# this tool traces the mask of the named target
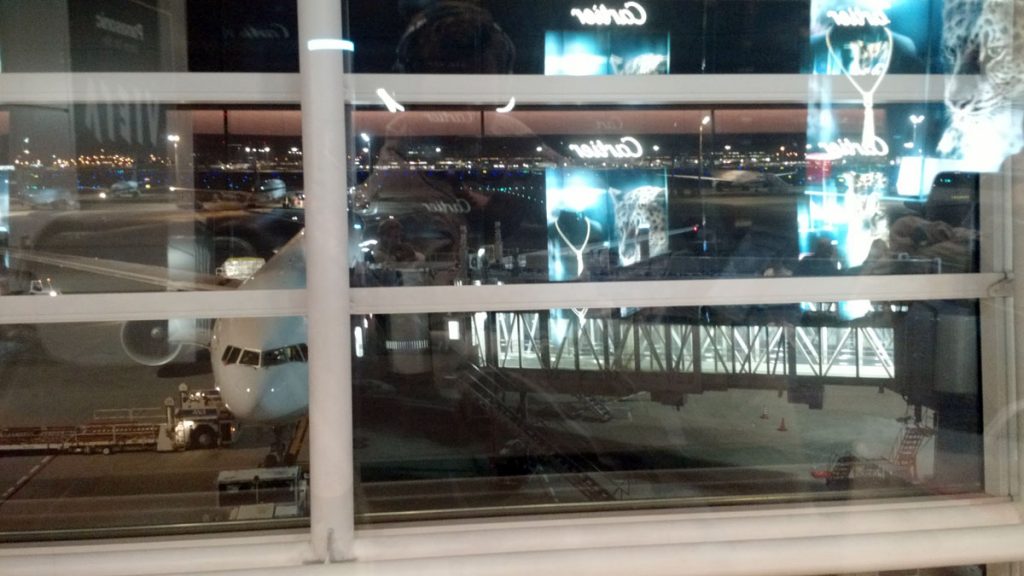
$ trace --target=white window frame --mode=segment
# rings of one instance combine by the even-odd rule
[[[1024,469],[1018,432],[1024,415],[1014,410],[1022,396],[1015,375],[1023,360],[1014,323],[1015,303],[1024,299],[1011,274],[1024,254],[1024,237],[1008,214],[1024,214],[1024,175],[1018,158],[1001,177],[985,177],[982,220],[992,226],[984,273],[929,276],[680,281],[500,287],[442,287],[349,289],[344,249],[346,233],[344,193],[307,195],[307,290],[73,295],[54,299],[16,296],[0,298],[0,323],[223,317],[310,315],[311,462],[313,477],[311,529],[290,532],[11,546],[0,546],[0,574],[11,575],[51,573],[93,575],[189,573],[247,570],[249,574],[371,573],[376,574],[622,574],[819,574],[1024,560],[1024,524],[1018,502]],[[429,522],[389,527],[354,528],[351,382],[348,355],[322,352],[348,348],[350,314],[522,310],[542,308],[762,304],[807,300],[830,301],[866,298],[882,300],[980,299],[982,303],[982,349],[987,491],[993,496],[702,510],[580,514],[554,517]],[[306,187],[310,189],[345,191],[345,104],[377,105],[375,89],[382,86],[405,104],[502,104],[513,94],[522,104],[616,104],[681,105],[807,103],[810,84],[833,80],[797,75],[721,75],[638,78],[549,78],[530,76],[342,76],[342,53],[301,51],[301,74],[0,74],[0,104],[134,101],[140,93],[152,101],[188,104],[302,104]],[[310,39],[341,37],[341,14],[336,0],[304,0],[299,3],[301,47]],[[879,91],[876,103],[942,101],[942,86],[911,76],[892,76]],[[832,88],[838,100],[858,101],[859,95],[840,81]]]

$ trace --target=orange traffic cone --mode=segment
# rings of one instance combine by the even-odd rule
[[[776,430],[782,432],[788,431],[788,428],[786,427],[785,420],[786,419],[782,418],[779,426]]]

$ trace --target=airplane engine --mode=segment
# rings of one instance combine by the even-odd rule
[[[182,321],[174,320],[146,320],[144,321],[130,321],[122,325],[120,336],[122,345],[126,354],[134,361],[140,364],[150,366],[158,366],[169,363],[177,357],[185,342],[176,332],[180,332],[175,325]]]

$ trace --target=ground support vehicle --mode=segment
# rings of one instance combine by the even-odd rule
[[[12,427],[0,428],[0,454],[26,452],[105,454],[128,450],[146,450],[169,451],[184,449],[209,448],[227,444],[233,440],[236,429],[235,419],[224,406],[216,390],[190,390],[183,383],[179,388],[179,400],[168,398],[163,408],[95,410],[93,419],[81,425]]]

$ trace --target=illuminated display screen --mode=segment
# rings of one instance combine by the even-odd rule
[[[545,36],[545,75],[644,75],[667,74],[670,66],[668,35],[613,31],[603,29],[592,31],[548,31]]]
[[[9,177],[13,170],[13,166],[0,165],[0,234],[9,232]]]
[[[811,73],[836,77],[835,83],[815,85],[817,93],[808,106],[807,143],[807,201],[799,216],[801,258],[819,274],[837,274],[862,268],[867,272],[882,259],[904,256],[921,260],[917,265],[926,266],[927,259],[917,257],[927,253],[945,251],[942,265],[966,272],[972,268],[972,249],[966,231],[973,223],[954,219],[925,227],[914,223],[922,218],[918,207],[929,205],[929,197],[944,186],[940,179],[957,180],[956,172],[972,168],[951,150],[943,150],[944,138],[931,129],[949,125],[952,114],[945,107],[907,104],[875,107],[875,95],[891,74],[924,73],[935,59],[942,30],[941,14],[932,2],[915,0],[813,0],[811,10]],[[832,86],[852,87],[860,96],[861,106],[833,103]],[[866,303],[846,303],[843,311],[847,317],[858,317],[871,307]],[[943,234],[929,234],[941,227]]]
[[[658,170],[615,170],[565,169],[546,169],[546,191],[549,279],[553,281],[584,279],[608,272],[612,266],[629,266],[668,251],[667,182],[665,172]]]
[[[810,26],[812,65],[809,71],[818,74],[857,74],[864,70],[857,60],[865,60],[873,51],[876,58],[872,63],[878,73],[905,74],[941,71],[940,42],[942,32],[941,3],[925,0],[812,0]]]

